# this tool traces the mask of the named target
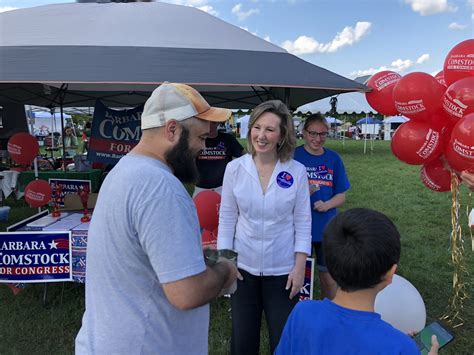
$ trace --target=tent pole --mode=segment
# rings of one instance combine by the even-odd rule
[[[63,167],[63,171],[66,172],[66,154],[65,141],[65,137],[64,133],[65,131],[64,122],[64,118],[63,111],[62,100],[60,106],[61,124],[61,128],[62,132],[61,137],[62,135],[62,149]]]
[[[285,88],[284,97],[284,102],[288,109],[291,109],[289,108],[290,100],[290,90],[289,88]]]

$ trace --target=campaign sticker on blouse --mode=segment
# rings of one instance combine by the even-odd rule
[[[285,171],[281,171],[277,176],[276,180],[278,185],[283,188],[288,188],[292,186],[294,181],[293,176],[289,173]]]

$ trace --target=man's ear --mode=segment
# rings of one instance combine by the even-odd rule
[[[179,139],[179,135],[178,133],[180,129],[180,127],[177,121],[173,119],[168,121],[167,121],[164,128],[166,138],[171,142],[173,142]]]

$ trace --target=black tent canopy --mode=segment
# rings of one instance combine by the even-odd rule
[[[211,104],[231,108],[250,108],[267,99],[277,98],[287,102],[292,109],[312,101],[344,92],[367,91],[367,87],[296,57],[277,46],[195,8],[158,2],[137,2],[133,3],[76,3],[56,4],[16,10],[0,13],[1,33],[0,40],[0,105],[9,103],[28,104],[47,107],[76,107],[93,106],[97,98],[112,107],[133,106],[144,102],[152,90],[165,81],[187,83],[199,90]]]

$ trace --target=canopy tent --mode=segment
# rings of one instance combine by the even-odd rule
[[[387,116],[389,117],[385,117],[385,118],[383,121],[384,124],[390,124],[394,123],[395,124],[400,123],[404,123],[410,120],[408,118],[404,116]]]
[[[250,120],[250,115],[245,115],[241,117],[236,121],[239,123],[239,130],[240,138],[247,138],[248,130],[249,118]]]
[[[38,136],[45,136],[55,132],[61,133],[61,117],[60,113],[56,113],[52,114],[49,112],[43,111],[38,112],[29,112],[28,115],[30,118],[33,125],[33,133]],[[67,114],[63,114],[65,120],[67,120],[73,117]]]
[[[368,103],[365,97],[365,94],[358,92],[353,93],[347,93],[336,96],[337,100],[336,108],[336,112],[340,114],[344,114],[345,113],[350,114],[354,113],[358,114],[362,113],[377,113]],[[310,112],[314,113],[319,112],[324,114],[331,111],[331,104],[330,102],[331,98],[326,98],[321,100],[320,100],[306,104],[298,108],[301,112]]]
[[[356,124],[360,125],[364,124],[369,125],[379,125],[383,123],[383,121],[376,119],[372,117],[365,117],[361,119],[360,118],[357,122],[356,120]]]
[[[340,125],[344,122],[334,117],[328,116],[329,117],[325,117],[327,122],[331,125]]]
[[[0,104],[10,102],[48,107],[92,107],[98,98],[110,107],[133,106],[142,104],[154,88],[165,81],[188,83],[199,90],[212,105],[231,108],[250,108],[267,99],[276,98],[284,101],[293,109],[308,102],[345,92],[369,90],[366,86],[309,63],[264,40],[193,7],[157,2],[136,2],[132,3],[77,3],[55,4],[15,10],[1,13],[2,33],[0,37],[0,56],[3,60],[0,75]]]
[[[391,117],[386,117],[383,122],[384,126],[384,140],[391,140],[392,137],[396,129],[402,124],[410,120],[409,119],[409,118],[402,116],[389,116]]]

